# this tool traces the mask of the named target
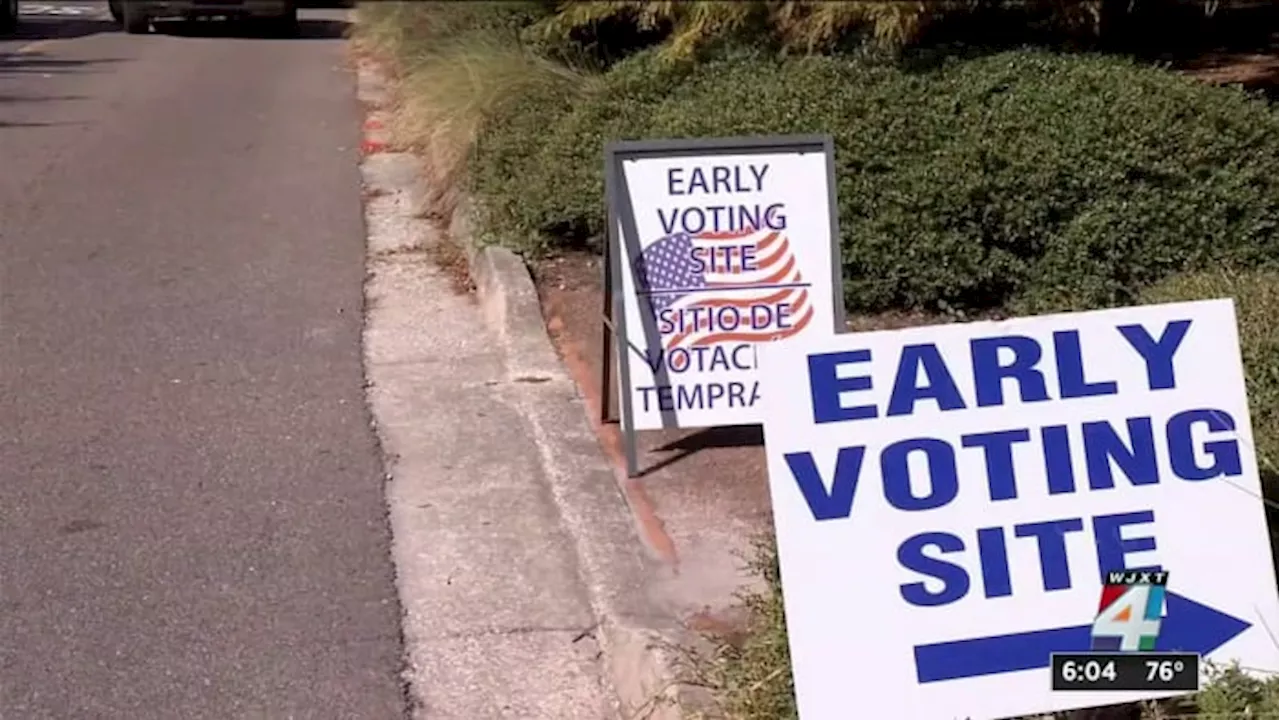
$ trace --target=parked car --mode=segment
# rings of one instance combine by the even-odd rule
[[[248,19],[269,24],[281,34],[294,34],[298,29],[297,0],[109,0],[108,4],[111,15],[130,34],[148,33],[152,20],[174,18],[190,19],[219,16],[238,19]]]
[[[6,33],[11,31],[16,27],[19,13],[18,0],[0,0],[0,33]]]

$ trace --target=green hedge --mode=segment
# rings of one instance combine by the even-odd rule
[[[1168,72],[1113,58],[1012,51],[918,70],[843,57],[776,58],[735,56],[693,66],[663,65],[650,51],[615,65],[586,100],[570,106],[555,98],[528,96],[484,128],[471,161],[471,181],[491,236],[531,254],[568,246],[598,247],[603,229],[602,147],[606,139],[826,132],[836,137],[846,305],[853,312],[900,308],[965,311],[1001,308],[1021,311],[1130,302],[1144,286],[1179,271],[1216,267],[1272,267],[1276,266],[1277,120],[1274,108],[1234,90],[1201,86]]]
[[[604,226],[603,149],[610,140],[652,136],[642,133],[653,111],[671,91],[694,72],[692,66],[660,63],[651,51],[619,63],[599,80],[588,101],[573,104],[561,94],[534,91],[509,106],[501,116],[492,118],[477,139],[471,161],[471,189],[484,220],[480,224],[488,240],[508,244],[518,251],[534,255],[558,249],[586,247],[600,251]]]
[[[1274,271],[1256,271],[1244,273],[1211,271],[1174,276],[1144,291],[1140,300],[1146,304],[1229,297],[1235,301],[1241,355],[1245,373],[1255,451],[1264,498],[1263,503],[1272,540],[1273,563],[1279,563],[1280,519],[1277,515],[1277,501],[1280,497],[1280,482],[1277,475],[1280,464],[1280,389],[1280,284]],[[1274,717],[1275,697],[1272,691],[1272,714],[1268,717]]]
[[[1235,300],[1240,346],[1246,379],[1255,448],[1264,492],[1270,503],[1269,516],[1273,537],[1276,533],[1277,468],[1280,463],[1280,438],[1278,357],[1280,353],[1280,285],[1274,272],[1229,273],[1218,271],[1175,276],[1143,292],[1142,302],[1154,303],[1229,297]]]

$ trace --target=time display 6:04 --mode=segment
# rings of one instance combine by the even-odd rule
[[[1199,657],[1192,653],[1141,652],[1101,652],[1097,653],[1052,654],[1052,690],[1181,691],[1191,692],[1199,689]]]

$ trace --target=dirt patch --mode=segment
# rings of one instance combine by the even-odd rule
[[[752,618],[744,607],[736,606],[716,611],[705,609],[692,614],[683,621],[686,628],[698,634],[735,647],[740,647],[747,638]]]
[[[1278,68],[1277,55],[1274,48],[1271,54],[1243,53],[1211,53],[1195,59],[1181,68],[1182,72],[1191,77],[1204,82],[1219,85],[1239,85],[1248,90],[1265,92],[1273,99],[1277,97]]]
[[[929,324],[938,323],[939,319],[935,316],[920,312],[895,311],[872,315],[860,315],[847,318],[846,327],[852,332],[866,332],[884,330],[893,330]]]
[[[371,200],[388,195],[389,191],[384,188],[377,187],[373,188],[367,187],[362,187],[361,194],[361,201],[366,204]]]
[[[1275,32],[1276,11],[1274,4],[1259,3],[1257,7],[1236,16],[1231,22],[1232,27],[1218,37],[1218,42],[1203,46],[1198,50],[1177,58],[1169,58],[1172,68],[1200,81],[1218,85],[1238,85],[1249,91],[1262,92],[1274,101],[1277,97],[1278,67],[1278,52],[1280,48],[1280,33]],[[1261,29],[1270,26],[1271,32]]]
[[[438,240],[427,245],[426,252],[431,261],[448,276],[452,289],[458,294],[473,294],[476,289],[471,277],[467,253],[453,240],[441,223],[433,222]]]

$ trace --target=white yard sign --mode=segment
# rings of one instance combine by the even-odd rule
[[[760,351],[764,430],[796,689],[801,720],[999,718],[1165,696],[1146,692],[1051,692],[1050,653],[1089,651],[1093,634],[1114,634],[1127,650],[1144,634],[1158,634],[1154,650],[1182,650],[1264,671],[1277,671],[1277,593],[1255,459],[1232,302],[1223,300],[837,336],[818,334]],[[1154,624],[1137,616],[1096,619],[1104,572],[1152,567],[1169,572],[1163,617]],[[1118,622],[1136,622],[1134,638],[1111,627]]]
[[[614,239],[622,313],[618,325],[626,346],[620,348],[624,425],[628,430],[756,424],[762,420],[756,350],[762,343],[789,342],[805,336],[831,334],[842,315],[836,308],[841,301],[835,257],[830,142],[783,139],[773,145],[726,147],[714,141],[694,141],[650,147],[651,152],[616,156],[617,187],[611,191],[611,205],[620,225]]]

